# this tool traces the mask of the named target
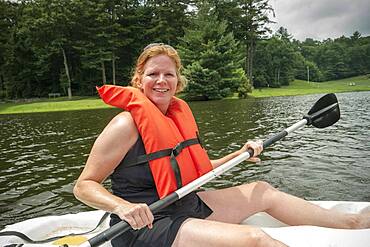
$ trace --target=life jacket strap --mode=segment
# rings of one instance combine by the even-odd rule
[[[131,167],[143,164],[144,163],[148,163],[149,161],[168,156],[170,156],[170,163],[175,175],[178,189],[182,187],[182,182],[181,175],[178,163],[176,159],[176,157],[180,154],[183,149],[189,146],[193,145],[200,144],[200,141],[198,137],[194,138],[183,141],[177,144],[174,148],[170,148],[161,150],[151,153],[138,156],[133,160],[128,161],[127,164],[125,161],[125,167]]]
[[[180,154],[183,149],[187,147],[192,145],[199,144],[199,139],[197,138],[192,138],[194,139],[189,139],[179,143],[173,148],[170,157],[170,163],[173,170],[175,174],[177,186],[177,190],[178,189],[182,187],[182,183],[181,174],[178,163],[176,159],[176,157]]]

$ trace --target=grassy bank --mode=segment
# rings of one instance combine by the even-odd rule
[[[96,98],[81,98],[69,100],[66,100],[66,98],[56,98],[56,99],[31,102],[6,103],[0,104],[0,114],[26,113],[41,112],[63,111],[78,110],[92,109],[107,108],[109,107],[100,99]]]
[[[282,96],[297,95],[314,94],[334,92],[333,93],[355,91],[370,91],[370,78],[366,76],[359,76],[335,81],[331,81],[319,83],[296,80],[291,85],[278,88],[266,88],[253,90],[250,96],[255,97],[263,97]],[[76,110],[92,109],[105,108],[110,107],[97,98],[76,98],[72,100],[68,100],[65,98],[55,98],[57,99],[43,100],[32,102],[4,103],[0,103],[0,114],[26,113]]]
[[[358,91],[370,91],[370,78],[367,76],[360,76],[356,77],[348,78],[340,80],[323,82],[318,83],[314,82],[309,82],[300,80],[296,80],[288,86],[284,86],[280,88],[270,88],[256,89],[249,95],[253,97],[264,97],[279,96],[302,95],[310,94],[329,93],[349,92]]]

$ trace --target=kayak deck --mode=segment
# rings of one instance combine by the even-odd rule
[[[259,213],[250,217],[241,223],[245,224],[260,227],[269,235],[285,243],[289,246],[307,247],[312,246],[316,247],[325,246],[348,247],[352,246],[361,247],[368,247],[370,242],[370,229],[354,230],[335,229],[311,226],[288,226],[265,213]],[[49,216],[30,219],[22,222],[6,226],[2,231],[18,231],[23,233],[34,240],[42,240],[57,236],[64,236],[73,233],[83,233],[94,229],[105,213],[100,210],[95,210],[73,214],[68,214],[60,216]],[[361,213],[370,212],[370,202],[317,201],[312,202],[326,208],[351,213]],[[75,236],[62,238],[57,241],[52,241],[42,244],[25,244],[24,247],[49,246],[57,246],[66,243],[70,246],[77,246],[82,242],[96,235],[109,227],[109,216],[94,231],[79,237]],[[6,246],[12,244],[26,243],[17,236],[0,236],[0,246]],[[109,242],[101,246],[110,247]]]

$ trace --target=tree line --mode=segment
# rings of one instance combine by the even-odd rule
[[[270,39],[260,40],[257,45],[255,56],[256,77],[253,84],[258,87],[270,86],[271,87],[279,87],[282,85],[288,85],[292,80],[297,79],[313,81],[319,82],[324,81],[341,79],[359,75],[370,74],[370,36],[362,37],[360,33],[356,31],[349,37],[344,36],[334,39],[327,39],[323,41],[318,41],[308,38],[303,42],[293,39],[285,28],[281,27]]]
[[[209,99],[218,99],[236,92],[243,98],[254,87],[278,87],[289,84],[294,79],[307,79],[308,75],[312,81],[323,81],[370,73],[370,37],[362,37],[358,31],[349,37],[319,41],[308,39],[302,42],[294,39],[283,26],[276,33],[272,34],[269,26],[273,12],[268,0],[140,0],[31,0],[7,1],[1,0],[0,8],[0,99],[10,99],[40,97],[47,97],[49,93],[60,93],[64,95],[95,95],[95,85],[108,84],[127,85],[130,80],[135,60],[145,46],[153,42],[163,42],[178,49],[184,64],[183,72],[189,82],[186,93],[190,98]]]

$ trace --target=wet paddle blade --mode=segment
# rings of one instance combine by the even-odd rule
[[[340,118],[340,110],[336,95],[332,93],[331,94],[327,94],[319,99],[304,118],[308,120],[308,125],[312,125],[318,128],[324,128],[332,125],[337,122]]]

